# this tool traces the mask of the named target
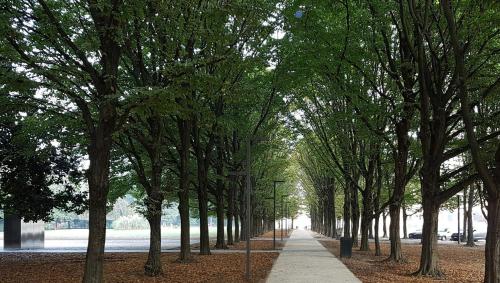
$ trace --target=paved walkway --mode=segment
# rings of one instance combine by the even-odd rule
[[[312,232],[304,230],[294,230],[291,236],[287,241],[284,248],[273,267],[267,281],[269,283],[276,283],[305,282],[309,283],[330,282],[361,282],[343,263],[334,256],[314,238]]]

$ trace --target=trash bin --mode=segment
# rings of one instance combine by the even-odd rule
[[[344,257],[349,258],[352,256],[352,247],[353,241],[352,243],[352,238],[347,237],[343,237],[341,238],[340,239],[340,257]]]

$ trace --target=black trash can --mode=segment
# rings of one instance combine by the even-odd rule
[[[352,238],[347,237],[343,237],[341,238],[340,239],[340,257],[350,258],[352,255],[352,245],[353,243]]]

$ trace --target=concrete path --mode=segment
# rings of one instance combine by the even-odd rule
[[[312,232],[304,230],[294,230],[292,234],[285,244],[284,248],[273,267],[267,281],[269,283],[276,283],[305,282],[309,283],[332,282],[361,282],[343,263],[334,256],[314,238]]]

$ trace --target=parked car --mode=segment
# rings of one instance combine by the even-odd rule
[[[439,240],[446,240],[450,238],[451,234],[452,233],[448,230],[450,229],[445,229],[443,230],[439,230],[437,234],[437,236]]]
[[[422,233],[421,231],[417,231],[415,232],[409,233],[408,236],[410,239],[422,239]]]
[[[474,241],[485,240],[486,240],[486,234],[488,233],[484,232],[476,232],[475,229],[473,234],[474,238]]]
[[[451,241],[458,241],[459,233],[456,233],[456,232],[452,234],[450,238]],[[463,233],[461,230],[460,235],[461,240],[462,238],[462,233]]]
[[[485,240],[486,238],[486,232],[479,232],[475,230],[474,229],[473,238],[474,236],[474,241]],[[453,233],[450,239],[450,240],[454,241],[458,241],[458,233]],[[468,240],[466,239],[463,239],[461,231],[460,234],[461,240],[466,241]]]

